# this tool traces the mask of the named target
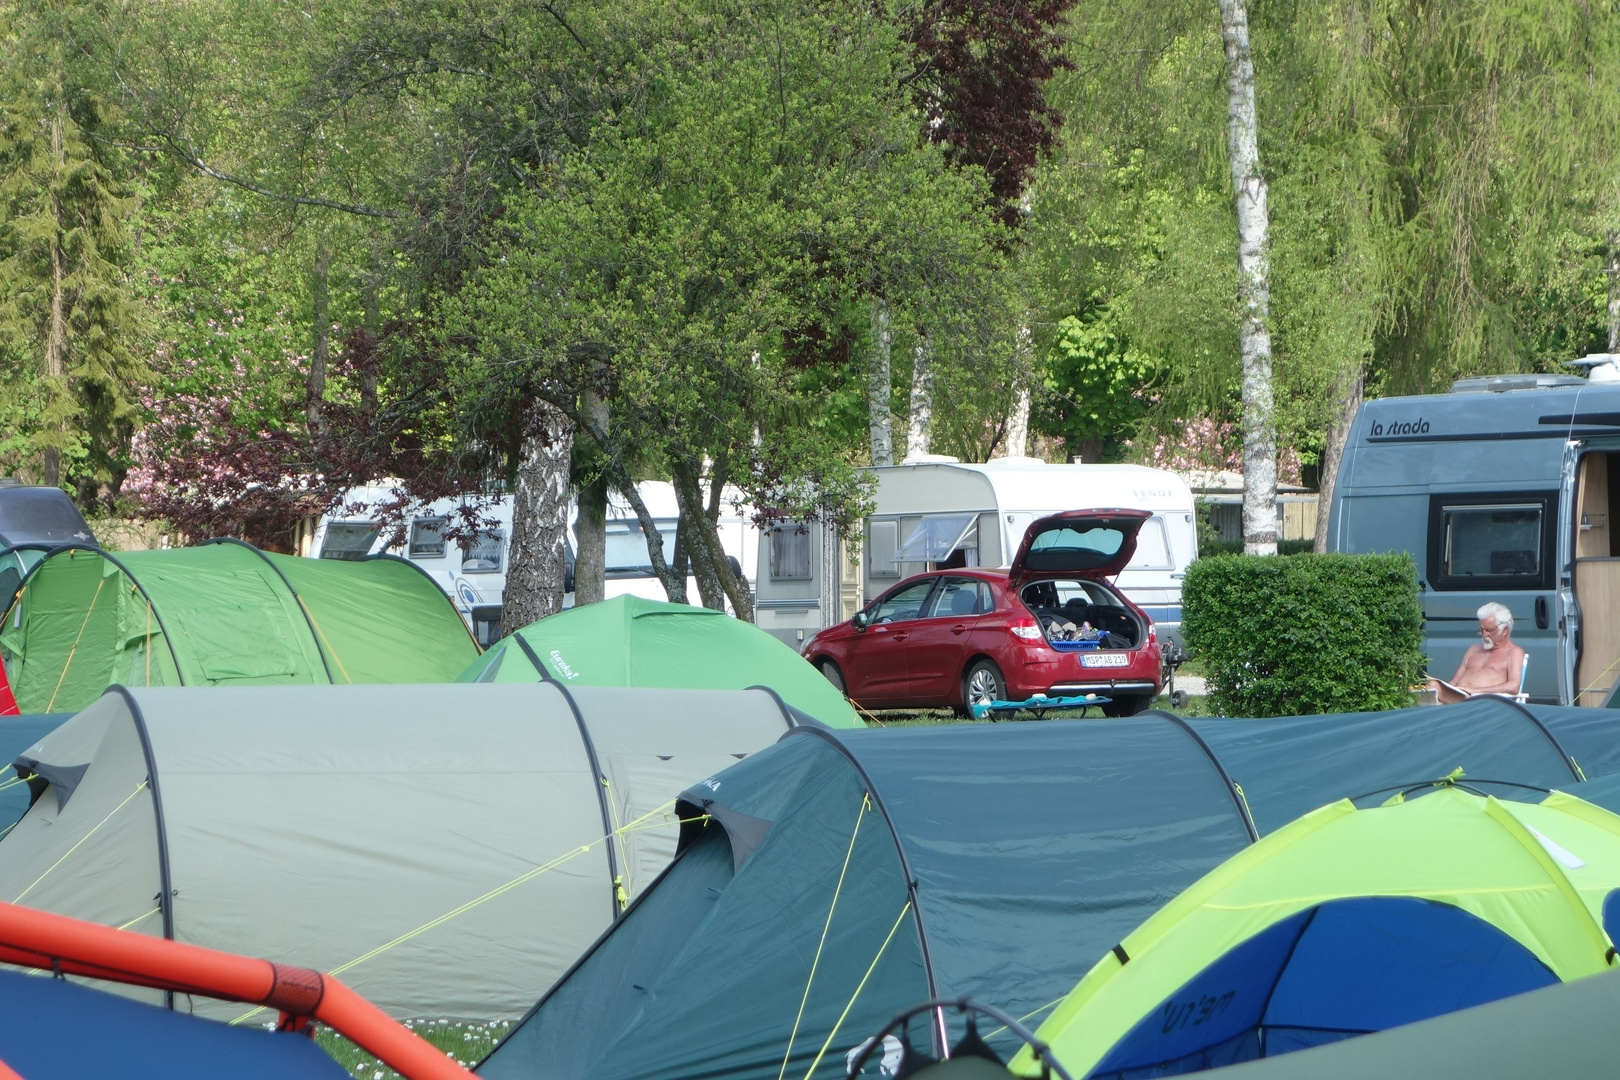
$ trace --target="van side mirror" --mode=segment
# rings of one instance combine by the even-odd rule
[[[853,628],[857,630],[863,630],[870,624],[870,616],[865,610],[855,612],[850,621]]]

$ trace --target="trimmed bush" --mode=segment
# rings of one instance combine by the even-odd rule
[[[1260,717],[1390,709],[1412,705],[1409,690],[1423,672],[1423,626],[1415,564],[1408,554],[1304,554],[1286,558],[1223,556],[1194,561],[1183,586],[1183,633],[1189,649],[1207,675],[1214,709],[1222,715]]]

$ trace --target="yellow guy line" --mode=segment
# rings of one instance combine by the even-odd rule
[[[817,972],[834,914],[836,910],[860,828],[870,804],[870,795],[863,792],[863,799],[835,888],[806,983],[778,1076],[778,1080],[784,1077],[806,1006]]]
[[[97,589],[88,608],[69,655],[59,676],[58,682],[44,711],[48,713],[52,711],[57,696],[76,653],[76,651],[106,580],[104,575],[98,581]]]
[[[341,974],[463,914],[589,851],[596,846],[609,840],[615,834],[611,833],[589,842],[498,886],[479,896],[329,971],[334,976]],[[627,824],[622,831],[662,826],[662,822],[643,825],[648,819],[666,811],[676,800],[670,800],[657,808]],[[238,1024],[265,1010],[261,1005],[233,1019],[229,1023]]]
[[[902,922],[911,909],[911,902],[908,898],[885,940],[872,961],[821,1048],[804,1076],[804,1080],[810,1079],[833,1041],[837,1036],[843,1024]]]
[[[149,783],[144,779],[124,800],[82,837],[15,898],[10,902],[18,903],[75,851],[92,837],[115,814],[136,797]]]
[[[353,680],[347,671],[336,651],[331,646],[329,641],[301,595],[295,592],[294,596],[309,622],[315,630],[326,650],[336,664],[348,684],[353,685]]]

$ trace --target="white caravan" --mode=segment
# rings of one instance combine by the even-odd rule
[[[862,594],[867,602],[901,578],[917,573],[956,566],[1006,566],[1030,525],[1038,517],[1068,510],[1118,508],[1147,510],[1153,514],[1139,532],[1136,554],[1115,580],[1120,589],[1152,618],[1160,638],[1180,644],[1181,588],[1188,565],[1198,556],[1194,501],[1187,483],[1176,473],[1134,465],[1051,464],[1025,456],[972,465],[939,458],[868,470],[877,480],[874,511],[868,521],[864,548]]]
[[[394,484],[383,482],[352,489],[333,513],[322,517],[314,533],[309,554],[320,558],[354,560],[385,553],[405,557],[429,574],[453,601],[481,645],[488,646],[498,637],[513,512],[512,498],[505,495],[483,509],[481,514],[497,523],[464,547],[443,536],[459,501],[446,498],[416,509],[406,530],[404,544],[387,545],[374,508],[398,498]],[[616,494],[610,498],[607,517],[605,592],[607,597],[629,594],[659,600],[667,598],[661,583],[653,573],[643,530],[627,501]],[[758,531],[749,512],[725,500],[718,526],[722,545],[752,588],[758,556]],[[666,560],[672,558],[679,512],[671,484],[647,480],[636,487],[662,535]],[[571,606],[578,502],[570,504],[565,607]],[[696,579],[688,578],[688,595],[697,597]]]

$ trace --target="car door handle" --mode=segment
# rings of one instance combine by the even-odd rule
[[[958,624],[951,627],[951,632],[956,635],[962,634],[967,628],[965,624]]]
[[[1548,629],[1550,622],[1548,601],[1546,596],[1536,596],[1534,607],[1535,623],[1537,628],[1543,630]]]
[[[902,641],[906,639],[908,635],[903,632],[896,632],[893,636],[893,641]]]

